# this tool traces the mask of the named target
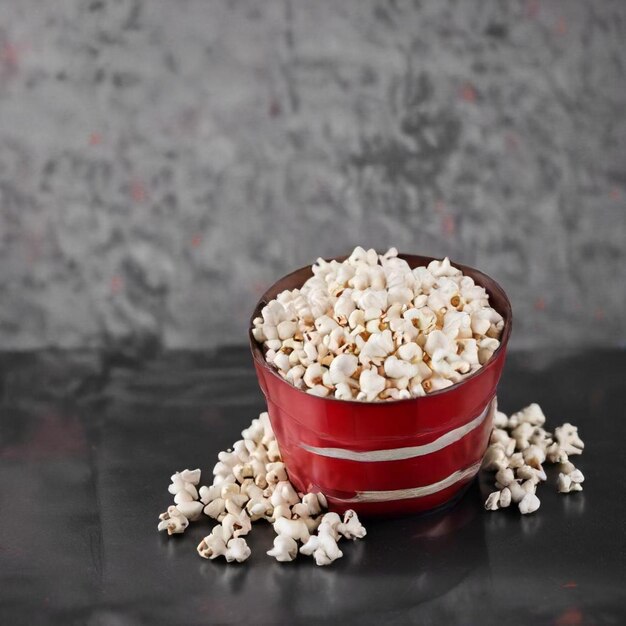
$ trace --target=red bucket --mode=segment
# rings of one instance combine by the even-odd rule
[[[484,366],[462,381],[450,387],[418,398],[370,403],[318,397],[296,388],[282,378],[265,360],[261,347],[249,333],[250,345],[259,382],[266,399],[270,418],[291,482],[302,492],[321,492],[326,495],[331,509],[340,512],[351,508],[364,515],[386,515],[423,512],[442,506],[460,494],[476,475],[487,446],[496,407],[495,394],[504,363],[507,344],[511,333],[512,315],[510,303],[504,291],[493,279],[473,268],[452,263],[488,291],[490,303],[505,319],[498,349]],[[280,279],[262,296],[251,319],[258,317],[263,306],[284,290],[298,288],[313,274],[308,265]],[[433,258],[411,255],[398,255],[414,267],[427,265]]]

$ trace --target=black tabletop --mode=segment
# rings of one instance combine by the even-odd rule
[[[576,462],[586,476],[583,493],[557,495],[554,470],[549,471],[549,483],[540,488],[541,507],[536,514],[521,517],[516,509],[487,513],[482,506],[490,485],[481,478],[450,511],[427,516],[365,521],[369,535],[362,541],[341,543],[345,556],[330,567],[318,568],[309,557],[281,565],[266,555],[274,536],[270,526],[259,522],[247,538],[253,553],[242,565],[200,559],[194,548],[211,527],[209,521],[196,523],[183,535],[169,538],[156,530],[158,514],[170,504],[169,477],[176,469],[201,467],[208,483],[218,451],[227,448],[264,406],[247,350],[238,348],[213,353],[171,353],[145,359],[95,353],[4,354],[0,356],[0,624],[50,624],[129,625],[142,624],[292,624],[313,622],[379,624],[626,624],[626,549],[624,479],[626,352],[511,354],[499,390],[500,407],[509,413],[533,401],[540,402],[552,427],[568,421],[578,425],[587,449]]]

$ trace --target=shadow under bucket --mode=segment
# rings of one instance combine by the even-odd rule
[[[512,315],[510,303],[504,291],[493,279],[473,268],[454,263],[452,264],[487,290],[491,306],[505,319],[500,346],[485,365],[462,381],[450,387],[418,398],[377,402],[366,402],[323,398],[309,394],[285,381],[265,359],[261,347],[252,336],[252,319],[259,316],[263,306],[283,291],[301,287],[312,274],[311,266],[299,269],[284,277],[271,286],[258,302],[250,321],[249,341],[260,386],[266,398],[269,415],[290,480],[302,492],[321,492],[326,495],[330,509],[339,512],[351,508],[364,515],[390,515],[423,512],[443,506],[457,496],[476,475],[487,446],[496,407],[496,388],[501,375],[512,325]],[[399,254],[413,268],[429,264],[434,258]]]

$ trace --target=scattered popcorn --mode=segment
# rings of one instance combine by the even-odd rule
[[[194,501],[192,502],[182,502],[177,504],[176,507],[189,521],[197,521],[201,517],[203,506],[201,502]]]
[[[220,526],[215,526],[210,534],[203,539],[197,547],[197,550],[200,556],[207,559],[214,559],[225,554],[226,550],[226,543],[224,539],[222,527]]]
[[[383,255],[357,246],[345,262],[319,260],[312,266],[313,276],[298,289],[284,291],[262,309],[261,316],[253,320],[252,336],[265,347],[265,358],[288,383],[314,395],[345,400],[379,401],[418,397],[453,385],[482,367],[499,347],[504,321],[501,315],[489,306],[489,297],[485,289],[451,265],[448,258],[412,270],[393,247]],[[539,420],[530,406],[531,416],[522,419]]]
[[[499,502],[500,498],[500,491],[495,491],[490,494],[485,502],[485,506],[486,510],[496,510],[500,508]]]
[[[340,523],[340,519],[337,514],[327,513],[322,520],[317,534],[310,537],[300,549],[301,553],[306,555],[313,556],[318,566],[328,565],[344,555],[339,548],[337,543],[339,536],[336,528],[339,524],[333,524],[325,519],[330,516],[336,516]]]
[[[566,461],[560,465],[560,471],[558,479],[557,488],[558,492],[563,493],[568,493],[576,491],[582,491],[583,488],[581,483],[584,481],[584,477],[581,471],[574,466],[571,462]]]
[[[251,551],[245,540],[242,538],[233,538],[228,542],[226,551],[224,554],[227,562],[235,561],[240,563],[246,560],[251,555]]]
[[[529,493],[524,496],[524,497],[519,504],[519,509],[522,514],[527,514],[535,512],[540,506],[540,500],[535,494]]]
[[[508,428],[515,428],[522,423],[527,423],[533,426],[542,426],[546,420],[545,416],[538,404],[532,402],[532,404],[518,412],[511,415],[511,416],[508,420]]]
[[[301,519],[292,519],[285,517],[277,517],[273,525],[275,532],[279,535],[284,535],[300,541],[305,542],[309,539],[310,534],[307,526]]]
[[[167,511],[159,515],[160,522],[158,525],[158,531],[167,530],[168,535],[183,533],[190,521],[178,510],[176,506],[169,506]]]
[[[292,561],[296,558],[298,550],[298,544],[291,536],[279,534],[274,540],[272,549],[267,552],[268,555],[273,557],[280,562],[287,562]]]
[[[582,454],[585,445],[578,435],[578,429],[570,424],[566,423],[555,429],[555,438],[561,450],[569,456],[572,455]]]
[[[344,515],[343,523],[338,524],[337,531],[347,539],[357,539],[363,538],[366,534],[366,529],[360,522],[356,514],[353,510],[348,510]]]
[[[242,433],[243,439],[234,443],[232,449],[219,453],[212,485],[199,487],[200,469],[173,473],[168,491],[174,496],[175,503],[159,516],[158,531],[166,530],[169,535],[184,533],[190,522],[199,520],[203,514],[219,522],[197,547],[199,556],[209,559],[224,557],[227,562],[244,562],[252,552],[243,537],[251,531],[253,522],[263,519],[271,523],[276,533],[273,546],[267,553],[280,562],[293,561],[299,553],[313,557],[317,565],[328,565],[344,555],[337,543],[342,538],[355,540],[365,537],[366,531],[353,510],[347,510],[342,518],[335,512],[324,512],[328,505],[322,493],[298,493],[288,478],[267,413],[262,413]],[[507,508],[514,502],[522,514],[531,514],[539,509],[540,501],[536,494],[537,485],[547,480],[542,464],[547,461],[560,463],[557,489],[561,494],[583,490],[584,475],[567,459],[571,455],[581,454],[584,446],[575,427],[567,423],[555,430],[554,436],[543,428],[545,417],[539,406],[534,404],[508,417],[497,411],[489,444],[481,469],[495,473],[496,490],[489,495],[484,506],[490,511]],[[335,370],[336,376],[350,376],[351,365],[347,366],[340,360]],[[389,367],[396,373],[393,360]]]
[[[198,483],[200,475],[200,469],[190,470],[187,469],[182,472],[177,472],[171,476],[171,483],[168,489],[169,492],[174,495],[174,500],[176,504],[184,502],[192,502],[198,498],[198,493],[196,487]]]
[[[298,493],[288,478],[269,419],[265,411],[242,432],[243,439],[234,443],[231,449],[219,453],[218,460],[213,470],[213,485],[196,487],[200,482],[200,470],[186,470],[172,474],[169,490],[177,502],[159,517],[158,531],[167,530],[169,535],[183,533],[191,521],[196,521],[204,515],[219,522],[197,547],[198,554],[205,559],[213,559],[223,556],[227,562],[242,562],[249,558],[251,551],[244,538],[251,530],[253,522],[263,519],[271,523],[277,535],[273,548],[266,553],[281,562],[293,561],[298,553],[298,541],[302,544],[300,553],[313,556],[318,565],[327,565],[343,555],[336,544],[340,537],[359,540],[367,533],[353,510],[346,511],[343,520],[335,513],[323,513],[328,504],[322,493]]]
[[[535,492],[539,483],[546,481],[547,477],[542,465],[545,461],[552,463],[560,463],[560,471],[557,483],[557,491],[563,494],[582,490],[583,474],[567,459],[571,455],[581,454],[584,448],[584,444],[578,435],[577,428],[567,423],[555,429],[554,436],[543,428],[546,418],[538,404],[532,404],[507,418],[504,413],[497,411],[494,420],[494,428],[491,434],[489,446],[484,456],[481,469],[490,472],[495,472],[495,486],[498,490],[490,493],[485,503],[485,508],[492,511],[508,507],[512,502],[517,503],[521,514],[534,513],[540,506],[540,501]]]

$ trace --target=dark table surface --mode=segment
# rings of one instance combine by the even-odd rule
[[[209,354],[172,353],[149,358],[89,353],[4,354],[0,356],[0,623],[4,625],[53,623],[125,626],[139,624],[291,624],[316,622],[378,624],[626,624],[624,455],[626,390],[626,352],[511,354],[499,390],[500,407],[509,413],[533,401],[540,402],[552,427],[569,420],[578,426],[587,448],[577,464],[586,476],[584,493],[557,495],[554,470],[539,493],[542,504],[537,514],[522,517],[514,510],[486,513],[482,506],[490,485],[478,481],[452,510],[434,515],[368,522],[366,540],[342,544],[345,556],[329,568],[317,568],[308,557],[283,565],[264,555],[274,536],[268,524],[258,523],[247,538],[254,553],[245,565],[199,559],[194,548],[212,525],[200,521],[181,536],[170,538],[156,531],[157,517],[172,501],[167,489],[171,472],[186,468],[202,467],[207,483],[218,451],[227,448],[264,406],[247,351],[239,348]]]

